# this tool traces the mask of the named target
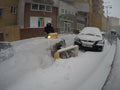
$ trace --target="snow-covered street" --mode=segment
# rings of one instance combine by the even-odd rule
[[[0,90],[100,90],[103,86],[110,71],[112,62],[115,55],[116,49],[116,44],[114,44],[110,45],[106,40],[104,48],[102,52],[93,52],[89,51],[85,52],[79,51],[78,57],[74,57],[67,59],[60,59],[54,62],[54,60],[50,52],[50,46],[54,44],[60,40],[61,38],[66,40],[67,46],[72,45],[74,40],[75,35],[70,35],[60,35],[59,39],[46,39],[43,37],[41,37],[29,39],[13,42],[12,43],[14,51],[14,56],[7,60],[1,63],[0,64]],[[118,54],[119,53],[120,47],[117,47],[117,52]],[[120,46],[119,39],[117,45],[118,46]],[[120,56],[117,54],[117,58],[118,57]],[[110,89],[107,89],[107,90],[111,90]],[[115,89],[111,89],[112,90],[114,90]]]
[[[117,40],[117,45],[116,52],[113,64],[110,75],[109,74],[108,80],[106,84],[103,89],[104,90],[120,90],[120,84],[119,86],[120,80],[120,40]]]

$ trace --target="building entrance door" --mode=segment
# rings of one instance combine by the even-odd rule
[[[64,22],[64,31],[67,33],[71,32],[71,23],[67,22]]]

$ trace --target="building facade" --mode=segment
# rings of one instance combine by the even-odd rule
[[[46,33],[44,33],[44,28],[46,25],[48,21],[52,21],[51,22],[56,32],[58,31],[57,25],[58,11],[58,7],[54,6],[54,1],[52,0],[20,0],[19,3],[19,7],[23,7],[24,8],[19,8],[18,19],[18,25],[20,26],[21,30],[20,29],[21,33],[21,39],[29,38],[34,37],[42,36]],[[26,35],[24,34],[25,32],[26,34]]]
[[[111,27],[118,26],[120,25],[120,18],[114,17],[110,17],[109,19],[110,25]]]
[[[84,27],[89,26],[89,22],[90,18],[89,19],[90,7],[89,2],[75,2],[75,5],[77,9],[76,18],[77,16],[77,26],[75,27],[79,27],[76,29],[78,30],[82,30]],[[80,26],[78,26],[78,25],[79,25]]]
[[[73,1],[69,1],[59,0],[59,9],[58,13],[59,11],[58,16],[58,24],[59,32],[62,33],[73,33],[73,32],[75,28],[76,18],[75,14],[76,16],[76,9],[74,5],[74,2]]]
[[[105,25],[104,27],[106,20],[104,19],[106,19],[103,14],[103,0],[10,0],[11,1],[7,0],[3,1],[0,1],[0,30],[0,38],[5,37],[9,38],[10,35],[7,33],[6,28],[4,29],[1,27],[7,27],[11,28],[10,26],[12,26],[12,30],[14,25],[20,27],[20,35],[21,39],[34,37],[39,36],[43,36],[44,34],[44,28],[47,22],[50,21],[51,21],[54,28],[56,32],[63,33],[72,33],[76,30],[82,30],[84,27],[89,26],[94,26],[99,28],[104,31],[105,29]],[[16,32],[18,29],[16,26],[17,29]]]
[[[0,0],[0,41],[13,41],[21,39],[20,38],[19,31],[19,27],[17,25],[17,17],[18,13],[17,15],[18,11],[18,0]]]
[[[58,0],[58,6],[59,10],[58,19],[58,26],[60,33],[72,33],[77,30],[78,31],[82,30],[84,27],[89,25],[89,18],[90,20],[89,15],[90,9],[89,5],[90,7],[88,0],[86,1],[88,2],[84,1],[68,0]]]
[[[17,25],[17,18],[18,4],[18,0],[6,0],[4,1],[0,0],[0,27],[3,27],[13,25]]]
[[[107,30],[104,28],[103,22],[105,21],[104,18],[105,20],[104,13],[104,9],[103,11],[104,7],[103,4],[103,0],[92,0],[92,15],[91,26],[92,26],[100,28],[100,30],[105,31],[103,30]]]
[[[55,2],[50,3],[52,2],[49,2],[49,0],[40,0],[42,1],[36,0],[28,0],[24,1],[20,0],[19,5],[21,8],[21,5],[25,5],[22,7],[25,7],[20,9],[22,10],[18,10],[22,12],[19,12],[18,24],[22,27],[20,28],[39,28],[40,30],[43,29],[47,22],[47,21],[51,21],[54,27],[57,28],[57,19],[56,21],[58,14],[58,10],[57,10],[58,8],[53,6],[53,3]],[[21,17],[19,16],[22,16],[22,20],[21,22]],[[25,13],[20,13],[23,12]]]

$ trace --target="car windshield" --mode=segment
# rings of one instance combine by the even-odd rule
[[[87,33],[86,35],[95,36],[95,35],[91,33]]]
[[[100,37],[100,35],[95,35],[98,37]]]
[[[88,35],[93,36],[100,37],[100,35],[96,35],[91,33],[84,34],[86,33],[81,33],[81,35]]]

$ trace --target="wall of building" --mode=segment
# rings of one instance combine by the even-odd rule
[[[80,2],[75,2],[75,7],[76,7],[78,11],[86,12],[90,12],[89,3],[88,2],[84,2],[78,3]]]
[[[70,14],[74,14],[75,16],[76,11],[77,11],[74,5],[75,4],[71,4],[61,1],[59,3],[59,15],[63,14],[61,11],[63,8],[65,11],[66,12],[67,10],[67,13],[63,13],[65,14],[70,13]]]
[[[120,19],[116,17],[110,17],[109,20],[111,26],[116,26],[120,25],[120,22],[119,24],[120,20]]]
[[[20,40],[20,31],[19,27],[15,25],[10,25],[12,26],[8,26],[1,28],[3,41],[13,41]]]
[[[18,4],[18,0],[6,0],[2,1],[4,0],[0,0],[0,6],[2,9],[2,15],[0,17],[0,27],[3,27],[13,25],[17,25],[17,14]],[[16,13],[15,14],[11,13],[11,6],[14,6],[16,9]]]
[[[103,14],[102,19],[102,31],[106,32],[107,30],[107,19]]]
[[[93,27],[97,27],[101,29],[101,25],[102,21],[101,19],[102,19],[101,15],[94,13],[92,13],[92,25]]]
[[[21,39],[20,38],[19,27],[17,25],[17,17],[18,13],[17,15],[18,11],[18,1],[20,0],[0,0],[0,7],[2,10],[2,12],[0,18],[0,30],[1,36],[0,37],[0,41],[13,41]]]
[[[50,17],[52,20],[52,25],[55,27],[53,28],[57,28],[57,22],[58,12],[58,8],[57,7],[53,7],[52,10],[52,12],[36,11],[31,11],[31,3],[26,3],[25,6],[25,13],[24,24],[25,28],[30,28],[30,18],[31,16],[38,17]]]
[[[103,31],[106,31],[107,29],[107,20],[105,16],[100,14],[92,13],[92,25],[91,26],[100,28],[102,32]]]

